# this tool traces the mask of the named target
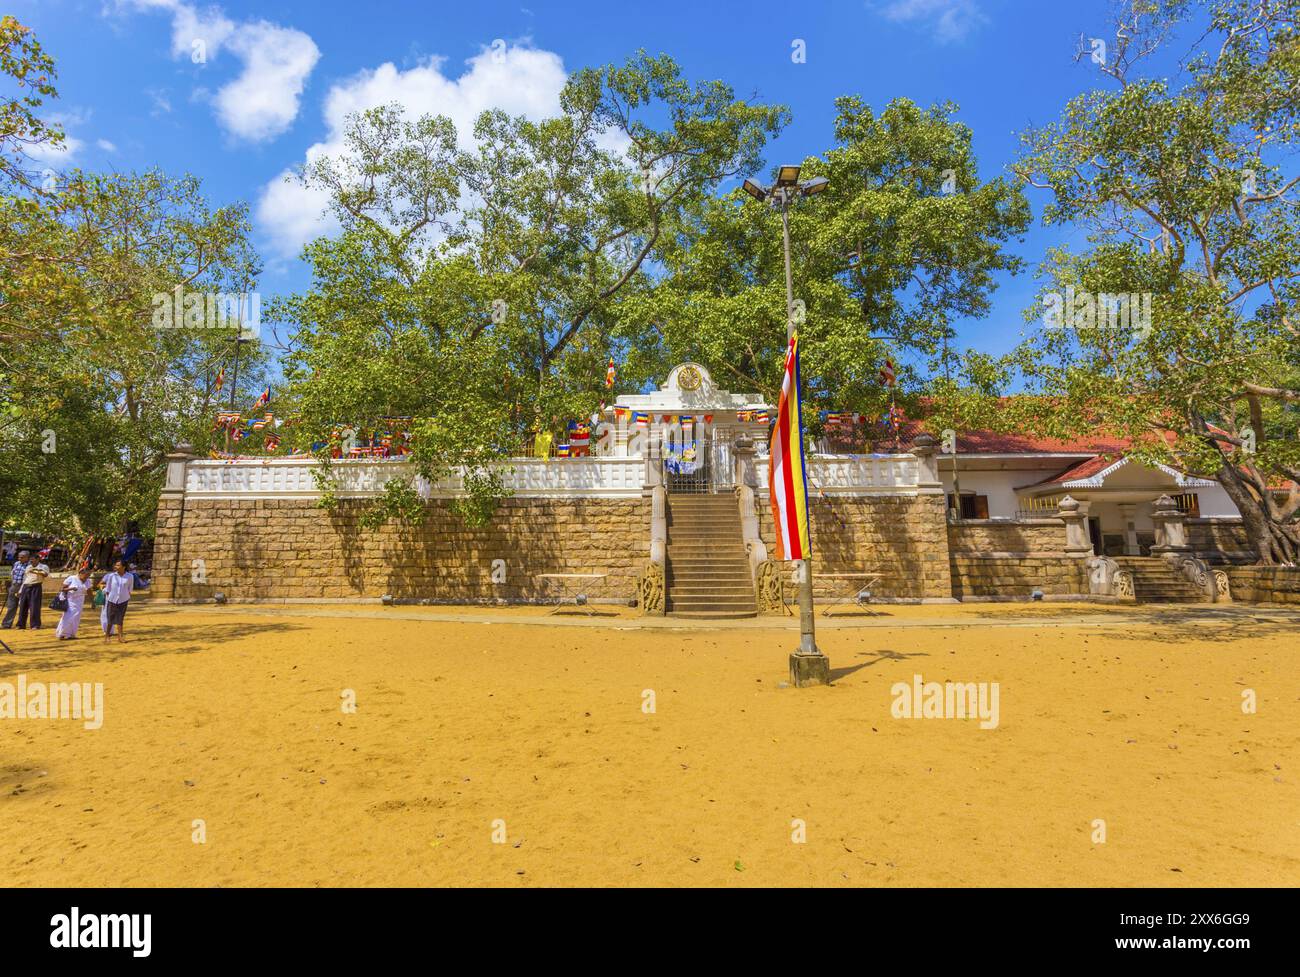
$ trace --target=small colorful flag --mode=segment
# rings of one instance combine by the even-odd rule
[[[259,410],[269,402],[271,395],[269,384],[259,396],[252,409],[255,411]]]
[[[752,413],[752,422],[767,424],[770,423],[770,413],[766,410],[757,410]]]
[[[571,446],[567,443],[564,443],[555,445],[556,457],[567,458],[571,456]]]
[[[894,365],[890,359],[886,358],[884,364],[880,369],[879,374],[881,382],[886,386],[894,386],[896,381],[896,373]]]
[[[634,411],[632,413],[632,422],[639,427],[647,427],[649,423],[649,416],[646,412]]]
[[[277,450],[282,440],[277,435],[271,435],[266,438],[264,446],[268,452],[273,452]]]
[[[607,389],[612,387],[615,381],[616,375],[616,369],[614,360],[611,356],[608,362],[606,373],[605,385]]]
[[[222,390],[224,383],[224,366],[219,371],[215,381],[215,392],[219,392]]]

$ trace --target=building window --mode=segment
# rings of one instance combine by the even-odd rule
[[[986,495],[979,495],[964,492],[961,496],[960,503],[959,517],[963,519],[988,519],[988,499]],[[958,506],[956,495],[949,493],[948,498],[948,506],[950,511],[956,510]]]
[[[1199,509],[1199,501],[1196,493],[1185,493],[1172,496],[1178,510],[1190,518],[1199,518],[1200,514]]]

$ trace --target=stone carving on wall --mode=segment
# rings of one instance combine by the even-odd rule
[[[1215,597],[1216,601],[1231,601],[1232,597],[1230,587],[1230,579],[1228,575],[1225,571],[1217,569],[1213,571],[1213,575],[1215,586]]]
[[[665,595],[666,587],[663,563],[651,562],[638,582],[637,591],[642,613],[647,615],[651,614],[662,615],[665,610]]]
[[[779,564],[769,560],[759,564],[756,583],[756,596],[759,613],[778,610],[784,607],[784,580]]]
[[[1135,598],[1135,592],[1133,579],[1131,573],[1126,570],[1118,570],[1114,577],[1114,595],[1125,598]]]
[[[1135,597],[1133,578],[1129,571],[1121,569],[1116,561],[1106,556],[1093,556],[1086,561],[1089,572],[1089,592],[1096,595],[1114,596],[1130,599]]]

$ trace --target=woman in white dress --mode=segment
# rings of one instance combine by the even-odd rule
[[[76,637],[85,601],[90,589],[89,579],[90,571],[88,567],[84,567],[75,574],[68,576],[63,582],[61,593],[67,600],[68,608],[63,613],[54,633],[58,639],[72,639]]]

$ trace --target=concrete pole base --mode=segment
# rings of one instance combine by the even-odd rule
[[[830,684],[829,658],[822,653],[808,654],[797,652],[790,655],[789,660],[790,684],[799,688]]]

